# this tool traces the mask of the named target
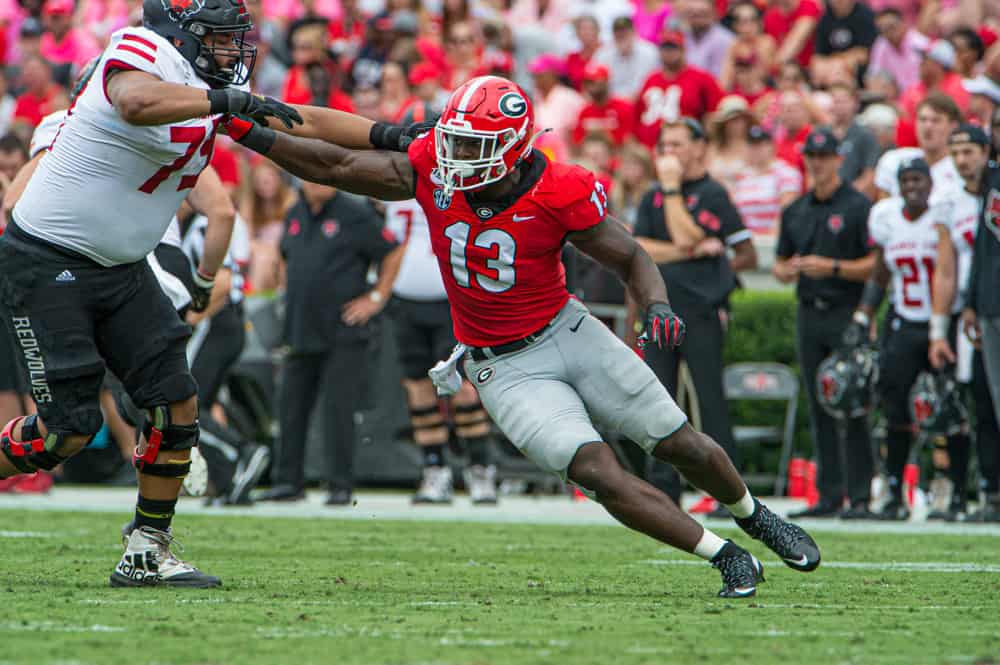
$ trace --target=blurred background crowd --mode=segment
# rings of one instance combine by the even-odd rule
[[[251,86],[257,92],[293,103],[327,106],[390,122],[420,121],[440,111],[451,90],[473,76],[496,74],[512,78],[532,96],[538,128],[552,128],[535,143],[551,160],[576,162],[594,171],[608,192],[612,214],[634,227],[644,195],[667,178],[656,150],[662,124],[685,116],[700,120],[708,142],[703,167],[724,187],[756,247],[757,259],[735,268],[750,289],[777,287],[768,274],[782,211],[811,187],[801,152],[806,139],[817,126],[829,127],[841,147],[840,178],[873,200],[881,196],[875,168],[884,152],[936,140],[939,153],[948,134],[918,136],[917,107],[930,93],[941,92],[954,102],[964,120],[989,128],[1000,97],[1000,2],[993,0],[675,0],[247,0],[255,25],[250,37],[259,49]],[[141,1],[127,0],[0,0],[0,187],[4,189],[27,158],[28,140],[42,117],[69,105],[68,90],[78,72],[121,26],[141,24]],[[220,136],[212,160],[247,227],[250,243],[242,289],[249,296],[281,292],[287,275],[282,248],[289,212],[300,200],[316,198],[272,164]],[[585,300],[616,306],[624,304],[623,292],[605,275],[592,273],[581,259],[570,272],[571,288]],[[3,411],[25,408],[16,394],[2,394]]]

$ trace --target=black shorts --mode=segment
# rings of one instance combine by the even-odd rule
[[[120,379],[136,405],[144,408],[188,399],[197,390],[186,363],[185,346],[191,330],[179,317],[146,261],[105,268],[85,257],[37,239],[11,224],[0,240],[0,301],[32,394],[44,422],[50,429],[85,434],[95,433],[103,423],[97,396],[107,367]]]
[[[927,323],[909,322],[891,313],[886,318],[885,331],[881,342],[878,390],[884,412],[890,426],[907,425],[911,423],[909,404],[909,397],[912,387],[921,371],[931,369],[928,358],[929,336],[929,328]]]
[[[25,385],[24,372],[15,350],[13,339],[6,325],[0,327],[0,392],[12,391],[23,394],[27,390]],[[0,312],[4,311],[0,307]]]
[[[439,361],[448,357],[456,343],[454,336],[450,310],[447,300],[419,301],[394,297],[391,310],[393,318],[400,363],[402,367],[404,377],[411,380],[428,379],[427,371]]]

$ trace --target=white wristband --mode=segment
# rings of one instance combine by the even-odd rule
[[[384,299],[381,293],[377,290],[373,290],[368,293],[370,299],[375,303],[380,304],[382,303]]]
[[[950,317],[945,314],[932,314],[930,318],[929,333],[929,340],[934,341],[947,339],[950,322]]]
[[[852,318],[854,322],[862,326],[867,327],[870,325],[870,317],[864,312],[857,309],[854,313]]]
[[[196,267],[192,271],[193,282],[200,288],[207,289],[214,287],[214,278],[206,278]]]

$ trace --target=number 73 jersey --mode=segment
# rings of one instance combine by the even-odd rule
[[[943,204],[932,205],[919,218],[911,220],[905,216],[902,197],[892,197],[878,202],[871,210],[869,218],[869,234],[872,242],[883,248],[883,259],[892,275],[892,304],[898,315],[907,321],[916,322],[926,322],[930,319],[933,275],[937,255],[938,225],[948,225],[948,206]]]
[[[105,267],[139,261],[155,248],[179,206],[211,158],[212,147],[220,116],[208,116],[165,125],[139,126],[126,123],[109,100],[105,75],[116,70],[139,70],[162,80],[201,89],[209,88],[170,42],[146,28],[125,28],[113,34],[91,78],[71,108],[13,212],[16,223],[33,236],[84,255]]]
[[[604,220],[608,198],[591,172],[579,167],[549,162],[541,152],[535,150],[522,172],[522,179],[507,200],[488,204],[476,203],[461,190],[447,197],[436,173],[433,133],[412,142],[408,153],[416,175],[416,198],[427,216],[432,248],[439,265],[450,304],[456,340],[474,347],[494,346],[525,337],[544,327],[569,300],[561,254],[567,233],[591,228]]]

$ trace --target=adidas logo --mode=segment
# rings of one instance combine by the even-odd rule
[[[68,270],[64,270],[54,279],[58,282],[71,282],[76,280],[75,276]]]

